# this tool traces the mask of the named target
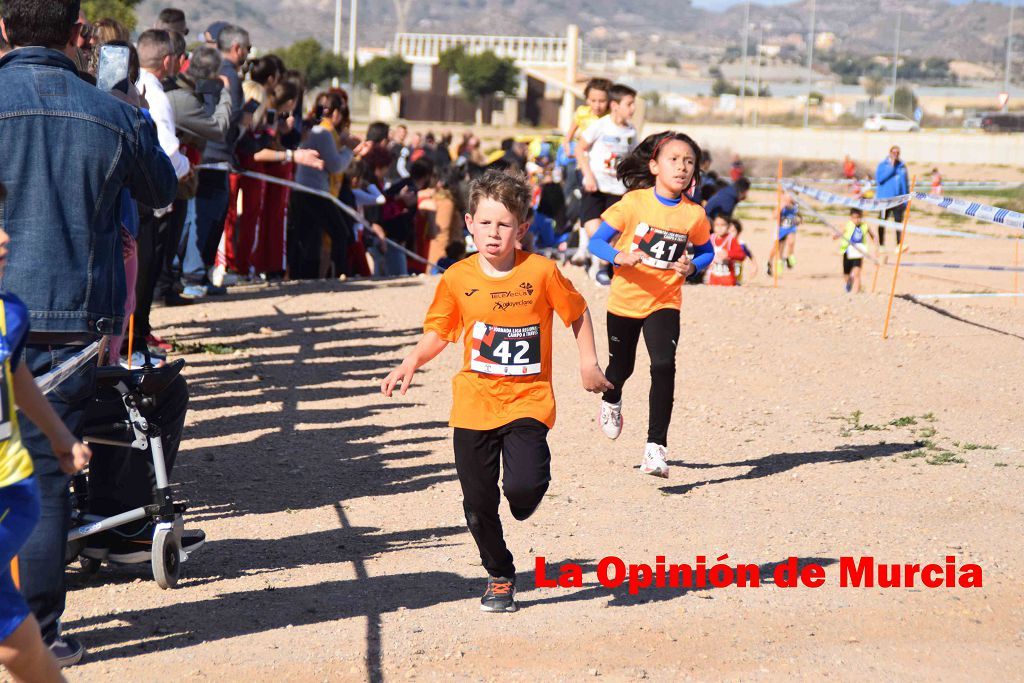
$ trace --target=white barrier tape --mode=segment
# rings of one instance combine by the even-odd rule
[[[941,186],[945,189],[953,188],[960,189],[999,189],[1020,187],[1021,183],[1017,182],[997,181],[943,181]],[[845,178],[835,178],[825,179],[798,177],[783,178],[783,182],[791,182],[803,184],[814,183],[832,185],[851,185],[855,182],[866,182],[862,180],[856,181]],[[774,187],[777,183],[777,178],[761,177],[749,177],[750,182],[754,185],[758,185]]]
[[[1024,229],[1024,214],[997,207],[950,197],[938,197],[922,193],[914,193],[880,200],[849,197],[790,182],[783,182],[785,190],[807,195],[823,203],[880,212],[905,204],[912,198],[935,206],[941,209],[988,222]]]
[[[900,265],[907,267],[939,268],[946,269],[974,270],[1008,272],[1024,272],[1024,267],[1012,266],[977,265],[971,264],[941,263],[915,262],[904,262]]]
[[[951,197],[939,197],[915,192],[914,198],[936,206],[943,210],[985,221],[1017,228],[1024,229],[1024,214],[1006,209]]]
[[[368,229],[372,228],[372,224],[360,213],[342,202],[336,197],[327,192],[310,188],[294,182],[257,172],[234,168],[225,162],[213,164],[204,164],[196,167],[201,170],[218,170],[247,176],[288,187],[292,189],[321,197],[332,202],[353,219]],[[424,258],[390,239],[384,238],[390,248],[396,248],[412,259],[442,271],[447,269]]]
[[[910,199],[910,195],[904,195],[883,199],[867,199],[840,195],[815,188],[791,182],[784,181],[782,186],[785,190],[807,195],[825,204],[846,206],[852,208],[857,208],[867,211],[881,212],[907,203]]]
[[[938,294],[921,294],[905,295],[906,298],[910,298],[916,300],[962,299],[968,298],[1013,297],[1024,297],[1024,293],[1014,293],[997,292],[993,293],[960,293]]]
[[[830,223],[823,215],[806,205],[800,205],[800,212],[805,212],[818,220],[828,227],[839,239],[842,239],[845,231],[841,231]],[[878,264],[880,260],[871,254],[861,245],[851,245],[856,250],[873,262]]]
[[[99,352],[101,341],[96,341],[91,344],[49,372],[35,379],[36,385],[44,395],[53,390],[74,373]]]
[[[934,228],[912,224],[907,224],[908,231],[916,234],[974,239],[987,239],[1002,240],[1017,239],[1009,236],[1003,236],[989,235]],[[879,226],[893,228],[899,230],[903,230],[903,224],[895,221],[883,220],[871,217],[868,217],[864,219]]]

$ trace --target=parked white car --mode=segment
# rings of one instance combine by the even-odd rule
[[[915,132],[920,130],[920,126],[914,120],[910,119],[903,115],[895,113],[873,114],[864,120],[863,130],[874,131]]]

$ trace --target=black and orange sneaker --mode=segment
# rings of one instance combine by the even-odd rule
[[[481,611],[488,612],[514,612],[518,609],[514,599],[515,591],[515,579],[489,577],[486,591],[481,599]]]

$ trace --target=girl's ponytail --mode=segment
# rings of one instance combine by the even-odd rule
[[[690,146],[696,156],[694,174],[690,185],[684,193],[691,194],[691,188],[700,187],[700,166],[702,151],[695,141],[686,134],[672,131],[664,131],[659,133],[648,136],[627,156],[620,161],[617,168],[617,176],[623,183],[627,191],[655,187],[655,177],[650,171],[649,161],[656,157],[665,143],[671,140],[678,140]]]

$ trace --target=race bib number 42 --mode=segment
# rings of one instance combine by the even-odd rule
[[[471,370],[482,373],[496,375],[534,375],[541,373],[541,349],[540,326],[535,324],[522,327],[500,327],[477,321],[473,328],[473,342],[471,354]]]
[[[687,235],[650,227],[644,223],[640,223],[635,230],[632,251],[639,250],[642,254],[641,262],[651,267],[662,269],[668,269],[684,255],[688,239]]]

